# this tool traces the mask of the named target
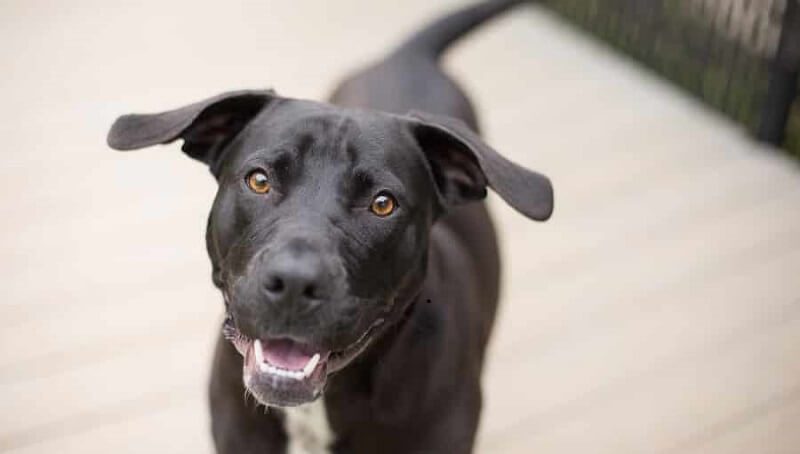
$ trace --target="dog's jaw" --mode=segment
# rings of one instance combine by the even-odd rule
[[[253,395],[259,402],[265,405],[287,407],[299,405],[314,401],[320,396],[325,385],[327,376],[327,361],[328,353],[315,353],[309,356],[301,354],[293,354],[281,351],[281,347],[275,347],[264,344],[275,343],[285,343],[285,341],[267,342],[256,339],[251,342],[244,355],[242,375],[244,383],[249,393]],[[298,350],[295,345],[288,348]]]
[[[316,400],[323,392],[328,375],[344,368],[363,352],[371,343],[385,323],[383,318],[378,319],[353,343],[342,351],[317,351],[313,348],[287,339],[258,339],[252,340],[241,334],[229,317],[223,325],[223,334],[243,357],[242,378],[247,391],[261,403],[268,406],[289,407],[305,404]]]

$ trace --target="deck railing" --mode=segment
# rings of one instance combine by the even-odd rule
[[[544,0],[548,6],[566,18],[668,78],[743,125],[759,139],[777,145],[783,146],[800,156],[800,100],[798,96],[798,70],[800,66],[800,0]]]

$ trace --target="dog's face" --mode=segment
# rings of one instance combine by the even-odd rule
[[[264,405],[294,406],[314,400],[322,393],[328,375],[348,365],[388,326],[399,319],[420,288],[425,275],[429,232],[434,220],[450,206],[483,197],[488,184],[513,206],[532,219],[546,219],[552,211],[552,190],[547,179],[504,160],[463,125],[451,119],[422,115],[404,117],[377,112],[348,110],[320,103],[280,98],[271,92],[236,92],[161,114],[120,117],[108,137],[112,148],[133,149],[183,138],[185,152],[209,165],[220,186],[208,220],[207,247],[213,266],[213,281],[223,292],[228,316],[223,331],[244,357],[243,380],[248,390]]]
[[[387,116],[343,111],[319,104],[285,100],[256,116],[229,146],[219,170],[219,188],[207,227],[208,249],[215,267],[215,280],[227,297],[231,338],[247,359],[243,377],[250,391],[262,402],[285,405],[307,402],[320,392],[328,374],[346,365],[377,335],[385,322],[396,318],[424,276],[428,231],[437,209],[434,188],[421,154],[414,151],[413,136],[402,131],[400,123]]]

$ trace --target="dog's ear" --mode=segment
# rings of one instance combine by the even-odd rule
[[[550,181],[546,176],[526,169],[506,159],[488,145],[464,123],[454,118],[418,112],[409,113],[412,132],[427,158],[438,190],[445,207],[485,197],[487,186],[491,188],[512,207],[528,218],[541,221],[547,220],[551,216],[553,209],[553,189]]]
[[[158,144],[169,143],[179,138],[185,140],[181,149],[191,157],[209,165],[214,173],[214,168],[227,144],[269,103],[278,97],[272,90],[245,90],[225,93],[202,101],[169,111],[151,114],[129,114],[118,118],[111,127],[107,138],[108,146],[118,150],[134,150]]]

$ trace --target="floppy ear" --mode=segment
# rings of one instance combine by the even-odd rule
[[[129,114],[118,118],[111,127],[106,141],[110,147],[119,150],[134,150],[158,144],[169,143],[179,138],[185,140],[181,149],[191,157],[206,163],[212,168],[212,174],[226,145],[271,101],[277,97],[273,90],[244,90],[225,93],[178,109],[152,114]]]
[[[512,207],[528,218],[541,221],[547,220],[551,216],[553,209],[553,189],[549,179],[543,175],[526,169],[506,159],[488,145],[464,123],[454,118],[413,111],[409,116],[413,134],[429,161],[436,185],[446,207],[485,197],[487,186],[491,188]]]

